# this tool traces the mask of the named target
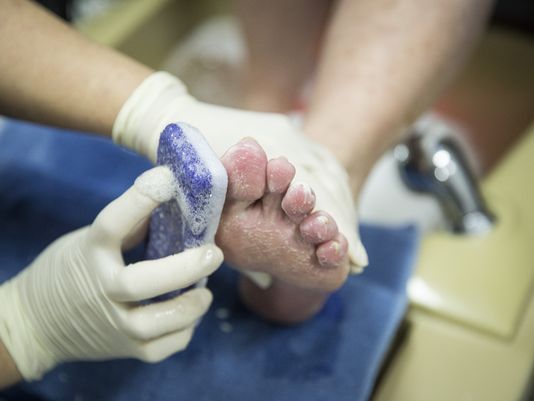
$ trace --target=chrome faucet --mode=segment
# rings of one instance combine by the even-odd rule
[[[478,184],[472,169],[467,162],[464,153],[451,133],[453,128],[441,121],[430,115],[424,117],[412,127],[406,140],[396,146],[394,150],[394,154],[401,177],[405,184],[412,190],[429,194],[436,198],[444,213],[453,232],[465,234],[483,234],[488,232],[494,224],[495,217],[488,209],[480,191]]]

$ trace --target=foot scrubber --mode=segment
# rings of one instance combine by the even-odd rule
[[[172,172],[176,182],[176,192],[174,198],[158,207],[154,212],[151,218],[149,232],[149,239],[146,256],[149,259],[157,259],[181,252],[186,249],[197,247],[214,241],[216,232],[225,200],[227,185],[227,175],[225,169],[214,152],[197,129],[184,123],[173,123],[165,127],[160,137],[157,155],[157,164],[168,167]]]

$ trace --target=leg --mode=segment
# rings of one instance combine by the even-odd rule
[[[284,112],[294,108],[303,86],[312,73],[318,51],[319,42],[329,10],[330,0],[300,0],[286,1],[282,0],[264,1],[240,0],[238,4],[238,11],[247,42],[249,59],[245,99],[245,107],[260,111]]]
[[[397,141],[406,128],[430,103],[456,72],[472,49],[484,27],[492,3],[488,0],[466,1],[458,0],[434,3],[431,8],[424,0],[389,1],[385,0],[339,0],[329,25],[323,45],[314,88],[304,122],[304,133],[331,150],[347,170],[351,178],[354,195],[358,194],[367,174],[380,155]]]
[[[252,139],[245,139],[229,150],[222,159],[229,177],[227,198],[216,240],[223,250],[227,261],[238,269],[264,272],[270,274],[274,279],[273,285],[267,290],[261,290],[244,277],[240,287],[244,302],[257,313],[271,320],[288,323],[304,320],[310,317],[319,310],[330,293],[342,285],[348,273],[347,240],[340,234],[334,221],[327,213],[313,210],[315,203],[313,192],[306,184],[291,183],[295,170],[287,160],[281,158],[268,161],[262,148]]]

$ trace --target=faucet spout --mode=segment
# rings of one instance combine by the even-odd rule
[[[480,191],[476,177],[466,159],[465,154],[451,133],[453,128],[433,117],[424,116],[423,120],[413,126],[406,140],[396,146],[394,150],[395,157],[402,180],[411,190],[430,194],[438,201],[448,221],[449,226],[453,232],[464,234],[479,235],[490,231],[495,221],[495,216],[490,212]]]

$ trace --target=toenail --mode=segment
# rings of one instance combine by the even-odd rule
[[[313,201],[315,194],[312,188],[307,183],[303,182],[296,182],[292,184],[292,186],[294,185],[296,190],[298,186],[299,187],[302,188],[303,193],[304,195],[304,199],[305,203],[308,203]]]
[[[329,220],[326,216],[322,215],[321,215],[317,217],[316,220],[318,223],[324,226],[328,224]]]
[[[238,144],[238,145],[240,144],[245,146],[250,147],[256,148],[258,145],[258,143],[254,138],[250,137],[244,137]]]
[[[333,241],[331,245],[331,247],[338,256],[340,254],[341,246],[339,242],[337,241]]]

